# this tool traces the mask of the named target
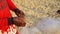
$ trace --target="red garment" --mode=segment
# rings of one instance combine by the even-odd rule
[[[8,4],[9,8],[9,9],[13,10],[17,8],[16,7],[12,2],[12,0],[6,0]]]
[[[11,17],[10,10],[11,9],[12,10],[16,9],[16,6],[13,4],[11,0],[0,0],[0,18],[10,18]]]
[[[10,13],[10,8],[12,10],[16,9],[16,6],[13,4],[11,0],[0,0],[0,34],[18,34],[15,26],[13,25],[8,25],[8,18],[12,17]],[[12,32],[11,33],[11,31],[12,31]]]
[[[13,34],[18,34],[18,33],[16,26],[14,24],[10,25],[8,25],[8,19],[6,18],[0,18],[0,34],[10,34],[8,33]]]

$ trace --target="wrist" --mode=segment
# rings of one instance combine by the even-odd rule
[[[9,25],[13,24],[14,20],[13,22],[13,18],[8,18],[8,23]]]
[[[16,13],[19,13],[20,10],[17,8],[13,11]]]

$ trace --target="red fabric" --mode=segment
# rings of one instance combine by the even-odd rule
[[[6,34],[11,33],[9,32],[18,34],[15,26],[12,25],[8,25],[8,19],[6,19],[12,17],[10,13],[10,8],[12,10],[16,9],[15,5],[13,4],[11,0],[0,0],[0,33],[1,34],[1,33],[4,34],[8,33]],[[15,31],[12,30],[16,29],[15,30]],[[13,32],[11,32],[11,31],[12,31]]]
[[[10,10],[11,9],[12,10],[16,9],[16,6],[13,4],[11,0],[0,0],[0,18],[10,18],[11,17]]]
[[[6,0],[10,9],[12,10],[16,9],[16,7],[13,3],[12,0]]]
[[[6,31],[8,27],[8,23],[7,19],[0,19],[0,30],[5,31]]]
[[[0,34],[6,32],[6,33],[9,33],[9,32],[18,34],[18,32],[15,25],[13,23],[12,25],[8,25],[8,19],[7,18],[0,19]],[[16,32],[13,31],[16,31]],[[14,30],[15,29],[15,30]],[[2,32],[1,32],[2,31]],[[12,31],[12,32],[11,32]]]
[[[5,26],[9,25],[8,24],[8,19],[6,18],[0,18],[0,27]]]

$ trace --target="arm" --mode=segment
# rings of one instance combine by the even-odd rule
[[[12,23],[18,26],[25,26],[26,24],[24,20],[24,16],[25,16],[23,11],[19,10],[13,3],[11,0],[6,0],[8,4],[9,8],[9,9],[13,10],[16,14],[16,15],[20,17],[14,18],[16,17],[10,18],[8,20],[10,25]],[[23,19],[22,20],[22,18],[23,18]]]
[[[26,18],[14,17],[15,18],[11,17],[13,18],[8,18],[8,20],[9,24],[8,22],[9,25],[14,24],[17,26],[19,26],[24,27],[26,24],[24,19]]]

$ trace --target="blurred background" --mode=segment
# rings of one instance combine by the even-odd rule
[[[27,25],[25,26],[30,27],[31,27],[39,21],[44,19],[48,17],[50,17],[56,19],[60,17],[60,14],[55,13],[58,12],[56,11],[60,9],[60,0],[12,0],[18,8],[24,12],[25,14],[26,21]],[[13,17],[17,16],[13,13],[15,12],[11,12]],[[19,27],[18,27],[19,31],[23,28]],[[39,34],[39,33],[38,32],[38,34]]]

